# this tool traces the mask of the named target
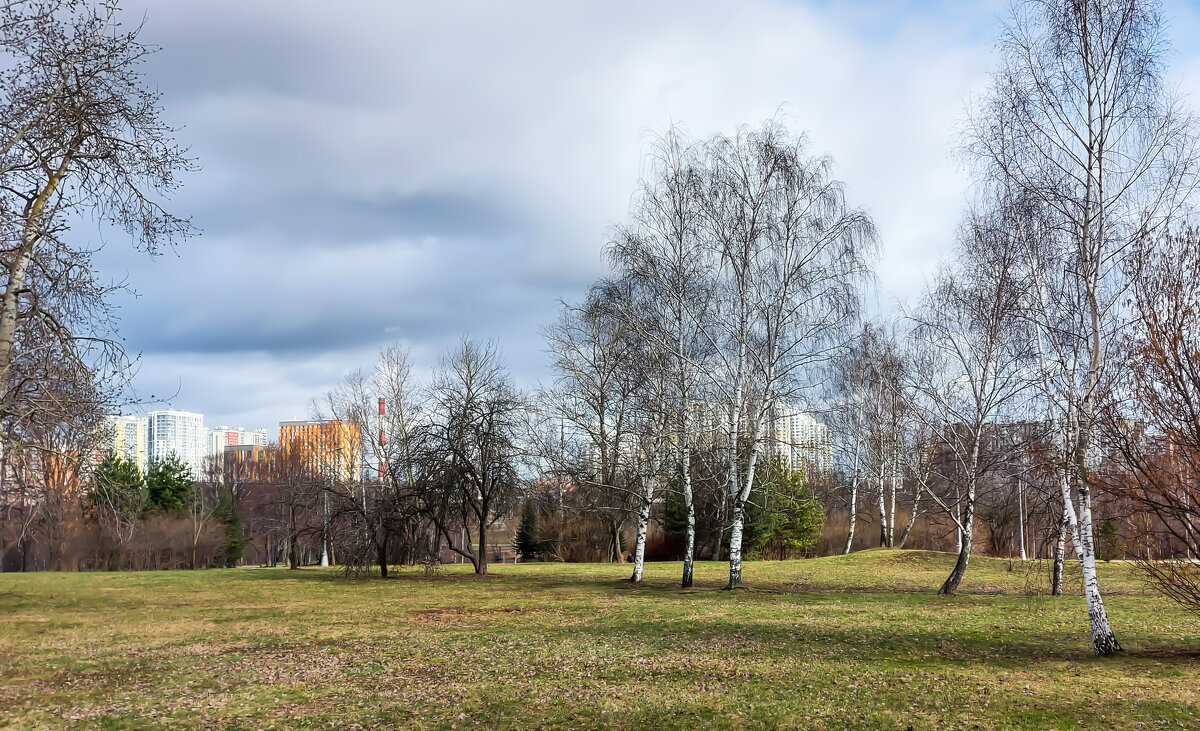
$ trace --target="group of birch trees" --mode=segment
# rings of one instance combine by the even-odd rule
[[[877,516],[879,546],[904,547],[922,514],[939,516],[954,530],[957,561],[939,591],[953,595],[967,574],[981,517],[999,482],[1016,484],[1020,557],[1025,557],[1029,504],[1045,513],[1054,594],[1061,593],[1068,548],[1080,564],[1094,651],[1102,656],[1121,650],[1106,615],[1097,573],[1095,506],[1100,492],[1139,506],[1187,559],[1197,550],[1200,461],[1200,236],[1191,224],[1198,168],[1197,125],[1165,81],[1165,22],[1157,0],[1018,0],[997,38],[998,62],[985,92],[971,103],[961,151],[975,183],[950,256],[930,277],[921,299],[888,322],[864,325],[863,306],[878,238],[871,217],[848,201],[830,161],[777,121],[700,139],[675,126],[654,141],[627,220],[615,229],[607,251],[608,272],[544,330],[553,378],[532,393],[518,389],[495,344],[464,339],[419,383],[406,351],[390,346],[370,370],[353,373],[320,404],[321,413],[355,428],[368,478],[322,479],[298,459],[278,460],[270,506],[294,566],[306,535],[346,565],[362,568],[449,550],[487,572],[490,531],[533,493],[592,520],[606,556],[623,556],[626,527],[632,527],[632,580],[640,582],[655,517],[682,526],[682,586],[691,586],[697,555],[729,560],[728,588],[738,588],[756,514],[798,501],[794,478],[780,473],[773,429],[778,413],[803,410],[819,415],[835,433],[834,492],[847,509],[846,553],[853,549],[861,515]],[[107,286],[90,264],[96,248],[69,234],[69,223],[89,214],[127,234],[134,247],[153,254],[188,237],[191,225],[161,207],[192,163],[161,119],[158,96],[136,71],[151,49],[120,23],[116,3],[43,0],[0,4],[0,93],[0,431],[6,525],[59,531],[60,500],[43,483],[60,472],[80,483],[102,413],[117,400],[129,365],[113,333]],[[1147,551],[1144,565],[1171,596],[1200,607],[1200,578],[1191,563],[1156,563]]]
[[[827,366],[854,326],[875,247],[875,228],[867,215],[847,202],[829,158],[811,154],[806,141],[775,122],[697,141],[675,127],[655,142],[648,173],[636,192],[630,220],[617,228],[608,252],[612,274],[593,285],[584,304],[568,308],[547,334],[557,380],[545,395],[544,429],[550,468],[632,506],[636,517],[633,581],[640,581],[651,506],[673,488],[681,494],[685,530],[682,586],[690,586],[696,549],[696,477],[720,486],[715,505],[719,529],[713,556],[728,550],[730,588],[741,587],[744,535],[751,496],[772,453],[770,428],[776,410],[815,400]]]
[[[908,443],[911,483],[950,518],[959,536],[959,559],[940,591],[954,593],[970,562],[979,490],[1002,474],[1017,477],[1022,501],[1026,484],[1057,508],[1053,592],[1061,594],[1062,564],[1068,539],[1081,565],[1094,651],[1105,656],[1121,649],[1107,619],[1096,571],[1095,494],[1113,474],[1135,477],[1125,496],[1140,497],[1143,505],[1177,498],[1181,491],[1153,482],[1164,474],[1147,467],[1147,456],[1190,445],[1187,398],[1195,392],[1196,330],[1192,328],[1193,294],[1184,290],[1196,275],[1189,218],[1197,174],[1195,123],[1163,81],[1164,23],[1158,3],[1145,0],[1027,0],[1016,4],[998,39],[999,63],[988,89],[971,107],[963,154],[975,177],[974,199],[960,227],[952,256],[933,276],[919,304],[900,318],[899,364],[878,332],[866,331],[839,366],[834,413],[851,440],[841,449],[852,515],[861,485],[877,474],[880,521],[890,536],[889,509],[884,503],[889,438],[906,430],[891,423],[897,401],[915,439]],[[1168,407],[1154,441],[1129,426],[1145,416],[1147,401]],[[1167,521],[1188,542],[1195,513],[1176,511]],[[1178,253],[1182,276],[1164,261],[1165,252]],[[1124,443],[1124,459],[1111,445]]]

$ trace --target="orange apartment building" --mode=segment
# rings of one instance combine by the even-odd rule
[[[279,422],[279,442],[281,449],[298,451],[307,465],[314,473],[328,478],[354,482],[360,479],[362,466],[361,434],[354,426],[337,420],[297,420]]]

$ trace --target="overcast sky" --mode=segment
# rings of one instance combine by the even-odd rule
[[[675,121],[700,137],[781,115],[794,131],[807,131],[813,152],[832,154],[851,201],[872,213],[882,236],[878,299],[883,307],[915,296],[951,241],[968,186],[952,152],[966,102],[986,84],[1002,0],[826,2],[330,2],[322,0],[156,0],[125,3],[131,21],[145,16],[144,38],[163,47],[146,68],[148,79],[162,91],[168,118],[202,165],[173,204],[204,232],[172,254],[149,260],[113,239],[102,256],[106,274],[129,282],[139,296],[120,298],[122,330],[131,352],[142,354],[136,382],[139,398],[170,396],[170,406],[205,413],[207,423],[276,429],[278,420],[307,416],[310,402],[355,368],[369,366],[382,343],[401,341],[425,369],[461,334],[498,339],[517,377],[526,385],[546,376],[539,326],[554,319],[559,300],[574,300],[604,269],[602,253],[611,226],[625,217],[650,136]],[[1170,79],[1194,101],[1200,96],[1200,21],[1186,0],[1166,4],[1175,46]]]

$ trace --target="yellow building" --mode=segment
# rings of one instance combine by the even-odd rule
[[[123,416],[113,415],[106,417],[105,423],[107,431],[105,446],[118,456],[134,462],[144,474],[148,468],[148,420],[144,417]]]
[[[356,482],[360,477],[361,463],[361,436],[355,427],[337,420],[298,420],[279,422],[279,443],[282,449],[299,450],[312,473],[331,479]]]

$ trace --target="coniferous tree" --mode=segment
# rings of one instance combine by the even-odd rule
[[[164,459],[154,461],[148,470],[145,480],[148,499],[147,509],[168,512],[179,512],[184,510],[188,502],[188,498],[194,486],[190,468],[174,453]]]
[[[242,523],[240,510],[231,490],[226,488],[221,490],[218,496],[216,504],[213,509],[213,516],[222,523],[225,539],[217,554],[217,564],[230,569],[238,564],[244,553],[246,540],[240,536]]]
[[[536,535],[537,529],[537,519],[536,512],[531,502],[527,501],[524,506],[519,526],[513,540],[513,546],[522,561],[530,561],[540,559],[542,551],[542,547]]]
[[[138,520],[146,508],[148,498],[144,479],[137,464],[110,451],[95,469],[89,496],[90,501],[120,541],[127,541],[131,537]]]

